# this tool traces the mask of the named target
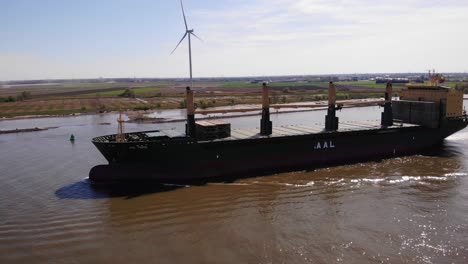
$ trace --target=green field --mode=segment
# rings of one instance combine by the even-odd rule
[[[447,82],[442,84],[444,86],[446,86],[451,88],[455,88],[455,87],[457,83],[453,82]]]
[[[138,96],[139,95],[147,95],[153,92],[155,92],[160,90],[163,88],[157,87],[144,87],[142,88],[134,88],[130,89]],[[119,90],[103,92],[87,94],[86,96],[91,96],[95,97],[104,96],[118,96],[124,92],[126,90],[124,89],[120,90]]]
[[[328,82],[302,82],[298,83],[294,82],[276,82],[267,84],[271,87],[279,87],[310,86],[315,86],[327,88],[328,86]],[[359,86],[365,88],[385,88],[387,84],[377,84],[373,81],[350,81],[346,82],[335,82],[336,85],[340,85]],[[222,84],[217,87],[222,88],[255,88],[262,87],[260,83],[255,84],[247,83],[225,83],[227,84]]]
[[[386,86],[386,84],[376,84],[375,81],[350,81],[346,82],[335,82],[335,84],[339,85],[343,85],[356,86],[368,88],[385,88]]]
[[[169,85],[167,83],[159,82],[152,82],[144,83],[146,82],[138,83],[131,83],[123,82],[121,83],[88,83],[70,84],[66,84],[61,86],[57,86],[57,87],[67,89],[104,89],[109,88],[126,87],[130,88],[135,87],[156,87],[154,86],[160,87]]]
[[[146,83],[73,83],[54,85],[48,85],[40,86],[28,85],[15,87],[5,88],[0,88],[0,96],[13,96],[24,91],[29,92],[34,95],[44,95],[58,93],[65,93],[77,91],[86,91],[90,94],[97,93],[102,89],[122,88],[122,92],[126,88],[142,89],[146,88],[150,88],[149,92],[155,87],[161,88],[169,86],[169,83],[159,82],[150,82]],[[104,94],[105,92],[101,92]]]

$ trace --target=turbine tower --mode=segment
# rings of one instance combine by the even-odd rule
[[[171,53],[172,54],[173,54],[183,40],[188,36],[189,52],[189,58],[190,78],[190,88],[193,88],[192,71],[192,65],[191,46],[191,35],[201,40],[203,40],[195,34],[193,29],[189,29],[187,24],[187,20],[186,19],[183,5],[182,0],[180,0],[181,7],[184,21],[186,30],[185,33],[175,48]]]

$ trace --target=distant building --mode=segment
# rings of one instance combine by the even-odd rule
[[[262,83],[265,82],[261,79],[256,79],[249,82],[252,84]]]
[[[382,77],[376,77],[375,80],[376,84],[385,83],[389,82],[390,80],[393,83],[408,83],[410,82],[408,78],[400,78]]]

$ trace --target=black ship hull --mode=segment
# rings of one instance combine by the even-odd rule
[[[337,164],[346,164],[412,154],[417,153],[441,143],[448,136],[466,127],[468,123],[464,117],[444,121],[438,128],[428,128],[421,126],[379,128],[362,130],[312,133],[308,134],[271,137],[262,137],[232,140],[199,141],[189,137],[168,138],[151,141],[125,142],[124,143],[92,141],[108,161],[110,165],[98,165],[90,170],[90,179],[95,182],[112,181],[118,181],[153,180],[163,182],[181,182],[195,180],[207,180],[223,177],[244,177],[290,171],[319,168]]]

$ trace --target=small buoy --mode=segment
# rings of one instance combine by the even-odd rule
[[[73,134],[70,136],[70,141],[73,141],[71,142],[75,141],[75,138]]]

